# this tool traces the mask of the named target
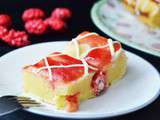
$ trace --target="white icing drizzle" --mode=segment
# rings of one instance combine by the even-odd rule
[[[79,45],[76,39],[71,40],[74,42],[76,50],[76,58],[80,59],[80,58]]]
[[[97,70],[97,68],[91,67],[87,64],[85,60],[82,61],[83,64],[78,64],[66,65],[62,65],[58,66],[58,65],[49,66],[45,66],[38,69],[37,69],[36,73],[37,71],[37,73],[44,69],[52,70],[50,69],[54,68],[66,68],[79,67],[84,67],[84,77],[89,75],[88,70],[90,68],[94,70]],[[49,80],[52,80],[52,72],[49,77]],[[49,73],[50,73],[50,72],[49,71]]]
[[[47,58],[47,57],[44,58],[45,66],[42,67],[36,70],[36,74],[37,73],[44,69],[48,69],[49,79],[50,80],[52,80],[52,70],[50,69],[55,68],[64,68],[79,67],[84,67],[84,77],[89,75],[89,70],[88,72],[89,68],[93,70],[97,70],[97,68],[95,68],[87,64],[87,62],[83,59],[81,59],[82,63],[83,64],[79,64],[65,65],[57,65],[49,66],[49,64]],[[54,54],[56,55],[52,55],[52,57],[54,56],[61,55],[65,55],[63,54]]]
[[[81,60],[84,66],[84,77],[89,75],[88,71],[89,69],[89,67],[86,61],[82,58]]]
[[[65,68],[78,67],[84,67],[84,65],[82,64],[73,64],[71,65],[56,65],[45,67],[47,66],[42,67],[38,69],[37,68],[37,72],[39,72],[44,69],[48,69],[49,67],[49,69],[56,68]]]
[[[44,57],[44,61],[46,69],[48,69],[49,80],[52,80],[52,70],[51,70],[47,59],[48,57],[52,57],[60,55],[65,55],[61,53],[57,53],[59,54],[51,54],[46,57]],[[35,74],[37,71],[34,71]]]
[[[115,51],[113,45],[113,43],[116,43],[118,41],[113,42],[112,39],[108,39],[108,44],[104,46],[96,47],[90,49],[87,53],[86,55],[85,53],[85,57],[91,50],[99,48],[108,47],[108,45],[111,53],[112,58],[115,59],[115,54],[117,57],[118,53],[117,55],[118,51],[117,50],[117,54]],[[73,43],[74,42],[76,49],[76,53],[77,51],[76,55],[78,59],[80,59],[80,55],[79,52],[80,54],[79,49],[78,41],[77,40],[87,37],[93,35],[97,35],[97,33],[89,33],[87,34],[86,34],[82,36],[72,39]]]
[[[97,71],[98,69],[92,66],[88,65],[89,68],[93,70]]]
[[[48,68],[49,80],[52,80],[52,72],[49,65],[47,58],[46,56],[44,59],[44,60],[47,70]]]
[[[102,46],[100,46],[94,47],[87,51],[85,55],[83,56],[86,56],[90,51],[101,48],[105,48],[109,46],[107,43],[106,45]]]
[[[82,62],[82,64],[78,64],[66,65],[57,65],[49,66],[49,64],[47,58],[48,57],[52,57],[62,55],[66,55],[62,53],[57,53],[59,54],[50,54],[49,56],[45,57],[44,58],[45,66],[42,67],[36,70],[37,73],[44,69],[48,69],[49,79],[50,80],[52,80],[52,68],[64,68],[79,67],[84,67],[84,75],[83,77],[87,76],[88,74],[89,76],[89,68],[93,70],[98,70],[98,69],[92,66],[88,65],[88,64],[84,58],[80,59]],[[115,52],[113,44],[115,43],[119,43],[118,41],[114,41],[114,42],[110,39],[108,39],[108,44],[105,44],[107,45],[92,48],[85,53],[85,57],[90,51],[101,48],[109,47],[111,54],[112,58],[116,59],[119,54],[120,54],[121,50],[121,48],[117,51]],[[79,39],[81,39],[91,35],[95,34],[98,35],[95,33],[90,33],[86,34],[83,36],[78,37],[72,40],[75,42],[75,46],[77,41]],[[77,47],[75,48],[78,48],[77,52],[78,54],[76,55],[79,55],[79,46],[77,42]],[[77,57],[80,58],[80,56]]]
[[[81,59],[80,58],[80,54],[78,40],[79,40],[92,35],[99,35],[96,33],[88,33],[82,36],[77,37],[71,40],[74,42],[76,50],[76,54],[77,58]]]
[[[113,43],[111,39],[108,39],[108,43],[111,54],[112,57],[114,57],[115,51],[113,45]]]
[[[44,69],[48,69],[49,68],[49,69],[56,68],[65,68],[78,67],[84,67],[84,64],[73,64],[71,65],[58,65],[48,66],[48,67],[44,66],[36,70],[38,71],[36,71],[37,73]],[[87,63],[88,66],[87,67],[94,70],[97,70],[97,68],[95,68],[91,66],[90,67]]]
[[[114,49],[113,45],[114,43],[120,43],[118,41],[114,41],[112,42],[112,45],[107,44],[103,46],[94,47],[94,48],[92,48],[85,53],[84,55],[84,57],[87,56],[89,52],[91,52],[91,51],[96,49],[106,48],[106,47],[109,47],[110,51],[112,51],[111,55],[113,55],[112,59],[115,60],[119,55],[121,53],[121,50],[122,50],[121,48],[118,51],[115,52],[115,50],[114,50],[114,54],[113,51],[111,49]],[[111,48],[112,46],[113,48]],[[112,41],[112,40],[110,39]],[[109,46],[110,46],[110,47]]]

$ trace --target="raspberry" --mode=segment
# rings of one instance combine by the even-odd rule
[[[50,16],[48,19],[47,17],[44,21],[44,23],[46,26],[50,26],[50,22],[52,19]]]
[[[45,24],[51,27],[51,29],[52,29],[56,31],[60,31],[64,30],[64,29],[66,26],[65,22],[59,19],[51,18],[47,18],[44,22]]]
[[[3,39],[1,38],[8,34],[8,29],[6,27],[0,26],[0,39]]]
[[[103,71],[99,71],[97,72],[96,72],[92,79],[91,86],[93,91],[96,96],[100,95],[102,92],[106,90],[106,77],[105,73],[101,72]]]
[[[40,9],[36,8],[32,8],[25,10],[23,13],[22,18],[24,22],[25,22],[35,19],[40,19],[45,17],[45,13]]]
[[[1,14],[0,17],[0,26],[3,26],[8,28],[11,24],[11,20],[10,16],[9,16],[5,14]]]
[[[26,32],[22,31],[16,31],[12,29],[12,30],[9,31],[8,35],[4,36],[2,39],[3,41],[7,43],[11,46],[16,47],[20,47],[25,46],[30,44],[30,41],[28,41],[28,34],[27,36]]]
[[[51,17],[54,18],[55,18],[63,20],[67,20],[71,17],[71,13],[72,14],[70,10],[66,8],[57,8],[53,10],[51,14]]]
[[[47,25],[42,21],[44,20],[39,19],[37,20],[31,20],[25,23],[25,28],[28,32],[28,33],[40,35],[45,33],[47,29]]]

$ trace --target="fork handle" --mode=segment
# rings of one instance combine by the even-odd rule
[[[23,108],[20,107],[16,107],[18,108],[8,109],[6,108],[2,109],[4,108],[0,108],[0,117],[17,111]]]

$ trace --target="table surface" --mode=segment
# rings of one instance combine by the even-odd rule
[[[55,8],[56,7],[66,7],[70,8],[73,12],[73,16],[71,20],[69,21],[68,26],[68,31],[64,33],[49,33],[45,35],[41,36],[30,36],[30,40],[31,40],[33,44],[50,41],[56,41],[69,40],[74,37],[79,33],[83,31],[93,31],[107,37],[107,36],[96,27],[91,20],[90,15],[90,10],[92,6],[96,1],[97,0],[44,0],[36,0],[34,1],[30,0],[24,1],[26,0],[15,0],[13,1],[7,0],[3,1],[1,1],[0,8],[0,12],[2,13],[6,13],[12,16],[13,23],[12,27],[17,28],[15,29],[23,30],[24,25],[21,19],[21,15],[23,11],[27,8],[34,7],[38,7],[44,9],[48,17],[51,11],[51,10]],[[144,108],[135,112],[125,115],[120,116],[118,117],[110,118],[107,120],[159,120],[160,118],[160,110],[159,112],[160,104],[160,96],[158,99],[151,104]],[[20,110],[20,111],[0,117],[0,120],[53,120],[58,118],[51,118],[34,114],[26,112],[27,111]],[[123,44],[123,48],[136,54],[142,57],[148,61],[154,66],[156,67],[159,72],[160,72],[160,58],[153,56],[137,50],[129,47]],[[0,43],[0,55],[3,55],[10,51],[14,50],[16,48],[12,48],[5,44],[1,42]]]

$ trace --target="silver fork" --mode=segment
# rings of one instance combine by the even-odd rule
[[[42,105],[36,101],[31,99],[32,98],[22,96],[18,96],[6,95],[8,96],[4,96],[0,97],[0,116],[2,116],[16,111],[24,108],[34,107],[38,107]]]

